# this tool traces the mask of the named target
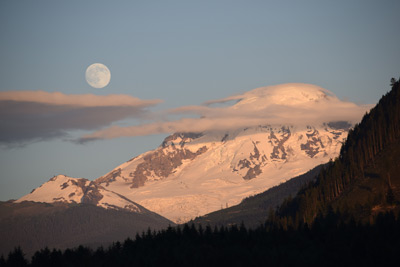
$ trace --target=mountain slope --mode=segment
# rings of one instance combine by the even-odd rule
[[[339,197],[335,198],[330,204],[334,210],[338,210],[345,214],[350,214],[357,219],[365,221],[370,221],[379,213],[390,211],[394,211],[395,214],[398,214],[400,210],[400,164],[398,159],[400,159],[400,139],[378,153],[363,170],[363,177],[354,181],[351,185],[343,190]]]
[[[0,202],[0,254],[7,255],[14,247],[20,246],[27,255],[31,255],[36,251],[45,247],[63,249],[83,245],[97,247],[101,245],[106,246],[119,240],[122,241],[129,237],[133,238],[137,234],[150,228],[155,230],[165,228],[169,225],[173,225],[172,222],[162,217],[139,206],[141,213],[126,210],[106,209],[90,204],[71,204],[59,202],[53,203],[43,203],[24,201],[20,203],[4,202]]]
[[[160,147],[132,159],[94,181],[105,188],[118,193],[178,223],[182,223],[199,216],[230,206],[239,204],[243,198],[260,193],[289,179],[304,173],[316,166],[327,162],[337,156],[351,126],[354,121],[338,120],[345,118],[350,110],[354,120],[361,111],[365,113],[366,107],[359,107],[352,103],[341,101],[328,91],[317,86],[300,84],[288,84],[277,86],[258,88],[241,95],[207,103],[210,105],[235,100],[237,104],[217,110],[228,118],[226,124],[238,125],[228,130],[221,130],[216,126],[216,130],[197,133],[176,133],[166,138]],[[242,122],[238,116],[242,114],[251,114],[258,124],[250,127],[242,127]],[[228,115],[233,115],[231,122]]]
[[[260,194],[246,198],[238,205],[216,211],[197,218],[191,222],[196,224],[207,225],[227,226],[234,225],[241,225],[242,223],[248,228],[256,228],[265,223],[271,211],[275,210],[284,200],[291,196],[295,196],[302,186],[316,178],[318,174],[325,165],[319,165],[306,173],[291,179],[277,186],[275,186]]]
[[[83,203],[96,205],[103,208],[108,209],[126,210],[138,213],[142,212],[144,208],[124,197],[114,192],[108,190],[100,186],[93,182],[83,178],[74,178],[63,175],[53,176],[48,182],[35,189],[29,194],[26,195],[15,201],[15,203],[20,203],[24,201],[29,201],[49,203],[61,202],[64,203]]]
[[[103,187],[118,193],[176,222],[184,222],[197,216],[218,210],[222,207],[238,204],[243,198],[262,192],[271,187],[281,183],[337,156],[342,142],[347,132],[343,129],[333,129],[328,127],[317,129],[313,127],[260,127],[243,130],[235,135],[231,134],[231,139],[216,135],[206,134],[196,139],[188,139],[184,133],[172,140],[166,139],[161,147],[127,162],[95,181]]]
[[[299,193],[293,200],[286,203],[280,209],[277,215],[284,220],[299,223],[303,222],[312,223],[318,214],[328,212],[332,207],[344,214],[351,214],[359,220],[369,221],[373,215],[381,211],[395,210],[399,209],[400,193],[400,168],[398,160],[400,156],[400,82],[395,82],[390,92],[383,96],[377,105],[368,113],[364,116],[360,124],[356,125],[354,129],[350,131],[347,139],[341,150],[339,157],[320,173],[317,180]]]
[[[116,193],[106,189],[92,181],[82,178],[74,178],[63,175],[53,177],[48,181],[28,194],[15,201],[0,203],[0,253],[7,253],[15,246],[21,246],[26,253],[31,253],[46,246],[63,249],[83,244],[93,246],[107,245],[118,240],[123,240],[148,229],[160,229],[174,224],[171,221]]]

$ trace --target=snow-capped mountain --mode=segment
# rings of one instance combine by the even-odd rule
[[[82,178],[72,178],[65,176],[57,176],[17,201],[58,202],[56,201],[83,203],[88,202],[106,208],[113,208],[140,211],[140,205],[177,223],[182,223],[199,216],[239,203],[246,197],[260,193],[289,179],[304,173],[318,165],[327,162],[337,156],[351,126],[360,119],[368,108],[340,100],[329,91],[317,86],[305,84],[286,84],[275,86],[258,88],[242,94],[219,100],[210,101],[201,107],[185,107],[181,109],[204,112],[191,128],[168,136],[157,149],[142,154],[124,163],[92,182]],[[225,105],[214,109],[212,105]],[[226,105],[234,101],[234,105]]]
[[[344,129],[333,128],[326,124],[320,127],[268,126],[246,129],[238,132],[221,135],[215,134],[205,134],[201,136],[194,134],[175,134],[167,138],[159,148],[141,155],[119,166],[103,177],[98,178],[95,182],[106,188],[116,192],[173,221],[180,223],[219,209],[238,204],[244,198],[264,191],[289,179],[305,172],[317,165],[328,161],[338,155],[342,143],[348,132]]]
[[[143,211],[143,207],[124,197],[118,194],[108,190],[93,182],[83,178],[74,178],[63,175],[53,176],[48,182],[35,189],[29,194],[15,201],[17,203],[24,201],[29,201],[51,203],[55,202],[74,203],[89,203],[107,209],[127,210],[128,211],[139,213]]]
[[[355,104],[341,101],[328,91],[316,86],[300,84],[290,84],[281,86],[257,88],[242,95],[208,103],[212,104],[235,100],[237,103],[221,111],[228,113],[253,113],[256,118],[265,113],[265,122],[257,126],[220,131],[208,131],[200,133],[176,133],[166,138],[159,148],[129,160],[95,181],[99,185],[118,193],[175,222],[182,223],[201,215],[229,206],[238,204],[244,198],[264,191],[271,187],[279,184],[337,156],[351,124],[347,121],[333,120],[331,115],[357,106]],[[266,112],[280,114],[281,124],[277,123],[276,115],[272,118]],[[326,121],[315,119],[322,116],[327,116]],[[314,120],[316,124],[309,124],[309,118]],[[304,113],[304,121],[300,120]]]

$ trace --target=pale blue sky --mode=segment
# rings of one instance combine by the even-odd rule
[[[382,95],[389,90],[389,79],[400,75],[400,19],[400,1],[226,1],[6,1],[0,1],[0,91],[39,90],[69,94],[127,94],[143,99],[163,99],[163,103],[153,107],[154,112],[184,105],[197,105],[208,100],[222,98],[258,87],[291,82],[311,83],[328,89],[340,98],[359,103],[376,103]],[[97,141],[81,145],[66,141],[64,136],[20,146],[0,146],[0,200],[20,197],[57,174],[94,179],[134,156],[158,146],[166,135],[156,135]],[[87,66],[98,61],[108,66],[112,74],[110,84],[102,89],[91,88],[86,82],[84,76]],[[70,136],[78,136],[84,131],[72,131]]]

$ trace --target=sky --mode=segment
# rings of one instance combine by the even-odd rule
[[[94,1],[31,1],[5,0],[0,2],[0,200],[16,199],[28,193],[57,174],[95,179],[135,156],[159,146],[177,122],[188,122],[210,111],[210,107],[202,103],[223,100],[259,87],[290,83],[308,83],[327,89],[344,102],[353,102],[358,105],[375,104],[390,88],[390,78],[400,76],[399,19],[400,2],[395,0],[307,1]],[[105,88],[93,88],[85,80],[86,67],[94,63],[104,63],[112,73],[110,82]],[[126,133],[106,136],[101,134],[116,129]],[[166,126],[160,130],[159,124]]]

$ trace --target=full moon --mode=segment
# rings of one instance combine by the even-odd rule
[[[86,73],[85,75],[87,83],[91,86],[95,88],[102,88],[108,85],[110,81],[111,75],[111,74],[108,68],[103,64],[99,63],[95,63],[91,65],[86,69]]]

